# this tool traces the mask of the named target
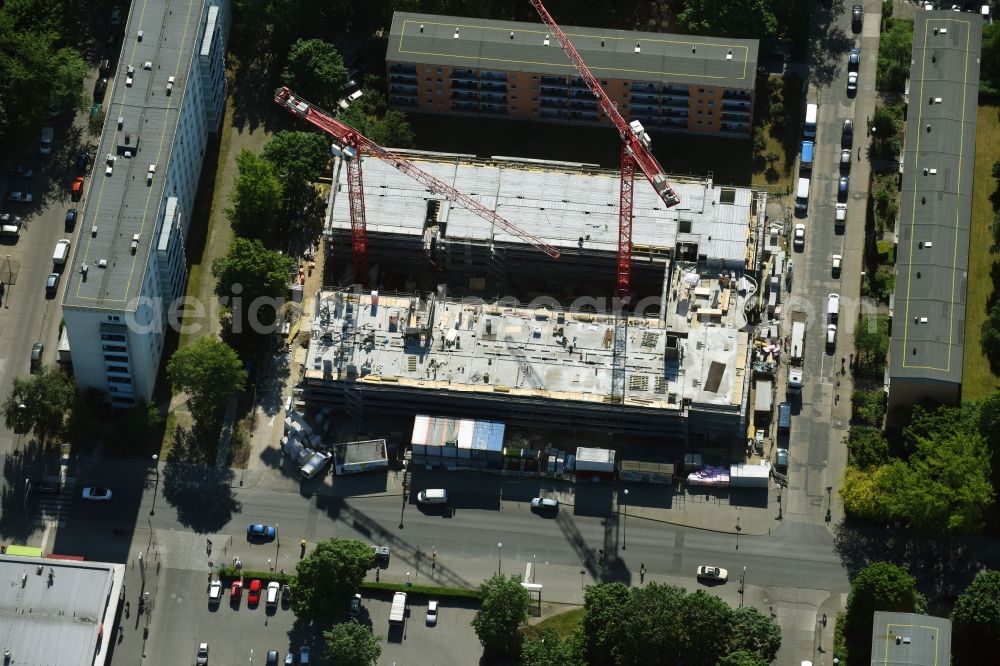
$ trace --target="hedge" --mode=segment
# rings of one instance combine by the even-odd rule
[[[456,599],[481,600],[481,594],[479,589],[473,589],[416,585],[409,586],[405,583],[373,582],[364,581],[360,589],[370,592],[395,592],[399,591],[419,596],[449,598]]]
[[[217,568],[219,578],[234,580],[240,578],[241,572],[244,579],[248,580],[259,579],[265,582],[276,581],[283,584],[287,584],[296,577],[291,574],[283,574],[279,572],[269,572],[246,570],[241,571],[231,566],[223,566]]]

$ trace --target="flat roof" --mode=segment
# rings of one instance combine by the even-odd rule
[[[9,650],[15,664],[58,664],[62,666],[91,666],[102,650],[106,650],[114,635],[113,619],[118,599],[117,589],[124,575],[124,565],[35,557],[0,556],[0,576],[6,583],[0,590],[0,644],[3,650]]]
[[[620,191],[619,172],[590,165],[534,160],[397,150],[420,168],[480,202],[516,226],[557,248],[591,250],[613,254],[617,253]],[[754,193],[750,188],[717,186],[709,179],[671,177],[671,183],[682,203],[667,210],[649,182],[639,174],[635,180],[633,208],[633,244],[673,250],[678,242],[696,243],[700,255],[742,267],[747,257]],[[469,240],[486,244],[492,241],[517,244],[523,241],[439,195],[432,195],[425,186],[380,159],[366,157],[364,163],[366,224],[369,235],[396,234],[413,236],[416,243],[423,237],[429,198],[441,201],[440,221],[446,224],[445,241]],[[340,168],[330,216],[330,228],[347,234],[351,228],[346,168]]]
[[[377,294],[344,290],[318,293],[306,364],[306,377],[334,381],[356,381],[422,390],[499,394],[604,404],[613,395],[614,317],[610,315],[561,311],[509,304],[404,295]],[[625,404],[653,409],[679,409],[686,398],[694,403],[738,407],[743,403],[742,379],[747,353],[747,336],[732,324],[701,322],[687,300],[692,316],[691,325],[683,330],[668,330],[656,318],[628,317],[625,389]],[[734,298],[725,315],[734,321],[743,304]]]
[[[982,19],[977,15],[947,11],[917,11],[914,23],[913,57],[910,74],[910,107],[906,125],[894,295],[894,317],[889,376],[961,383],[969,249]]]
[[[335,444],[333,447],[336,461],[338,465],[380,461],[388,459],[385,439],[372,440]]]
[[[945,666],[951,662],[951,624],[950,619],[918,614],[878,611],[874,613],[873,626],[871,666]]]
[[[596,77],[688,85],[699,84],[751,90],[755,82],[759,40],[704,37],[560,25]],[[475,69],[513,71],[562,76],[578,76],[575,68],[554,37],[540,19],[534,23],[395,12],[390,32],[386,60],[392,62],[445,65]]]
[[[116,73],[107,86],[105,126],[88,180],[86,200],[78,222],[81,232],[68,267],[63,306],[122,310],[140,294],[150,257],[180,113],[186,93],[191,60],[195,52],[205,0],[146,0],[129,13]],[[115,156],[112,176],[105,175],[108,154]],[[126,86],[127,67],[134,67],[134,85]],[[147,174],[151,164],[157,165],[151,186],[147,186]],[[169,76],[175,79],[171,96],[165,93]],[[79,271],[83,262],[90,267],[85,278]],[[135,234],[139,239],[134,253],[131,248]],[[100,260],[108,262],[106,268],[97,267]],[[120,130],[117,118],[124,119]]]

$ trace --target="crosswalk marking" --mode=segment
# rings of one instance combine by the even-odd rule
[[[37,494],[37,513],[34,525],[41,527],[49,525],[58,525],[58,527],[65,527],[69,516],[72,500],[76,487],[76,477],[66,477],[62,474],[62,480],[59,494]]]

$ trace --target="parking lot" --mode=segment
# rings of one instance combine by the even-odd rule
[[[469,602],[440,600],[437,626],[426,626],[427,599],[409,598],[406,621],[401,630],[394,627],[390,630],[388,619],[392,595],[376,598],[366,598],[363,603],[363,610],[359,621],[370,624],[376,637],[381,638],[382,651],[378,664],[388,666],[456,665],[478,663],[482,648],[471,625],[475,612],[473,604]]]

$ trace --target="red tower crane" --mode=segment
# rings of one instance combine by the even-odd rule
[[[302,99],[285,86],[275,92],[274,100],[276,104],[305,120],[326,133],[342,145],[343,154],[347,164],[349,197],[352,232],[352,254],[356,277],[361,280],[366,280],[368,265],[368,255],[361,159],[361,153],[375,157],[391,165],[426,186],[430,192],[442,195],[498,227],[540,250],[555,259],[561,255],[558,250],[535,236],[517,227],[475,199],[462,193],[401,157],[375,143],[351,127],[334,118],[331,114]]]
[[[540,0],[529,0],[542,19],[551,31],[597,100],[602,110],[618,130],[622,140],[619,229],[616,283],[616,295],[621,299],[629,297],[631,288],[633,197],[634,174],[637,165],[668,208],[680,204],[680,199],[669,184],[663,169],[649,150],[650,140],[639,122],[627,123],[599,83],[569,39],[556,22]]]

